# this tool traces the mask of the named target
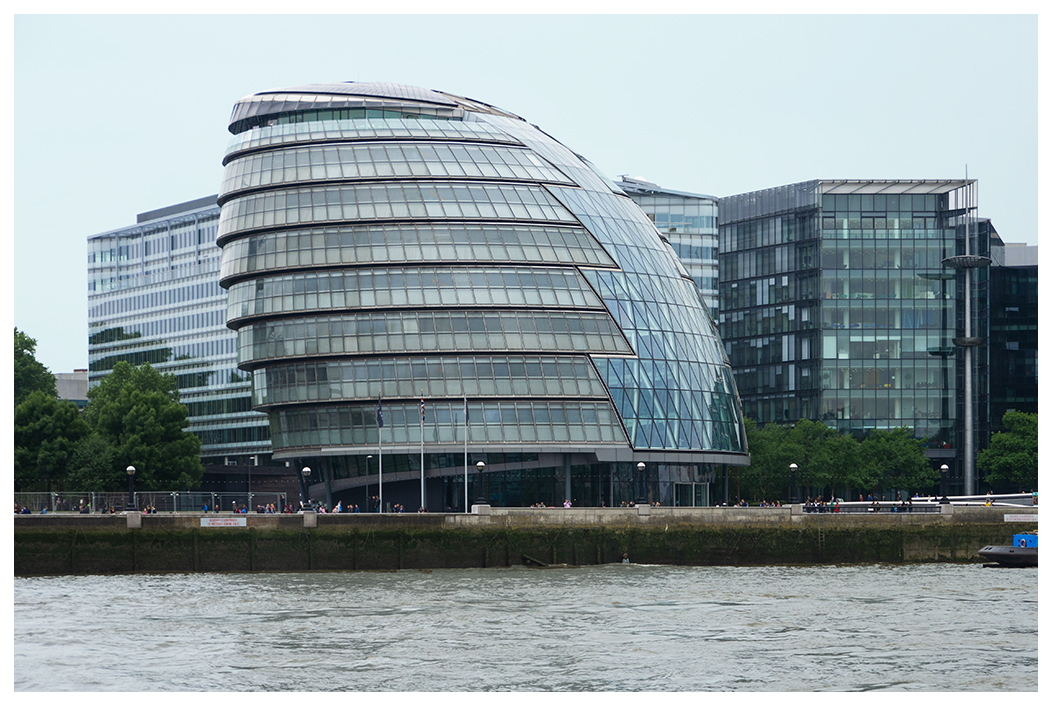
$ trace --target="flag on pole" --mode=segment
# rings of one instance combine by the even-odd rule
[[[379,396],[378,398],[378,403],[376,415],[377,424],[378,428],[383,428],[382,400]]]
[[[422,422],[425,421],[425,402],[423,396],[420,403],[421,419]]]
[[[465,411],[464,419],[466,425],[469,419],[468,406],[468,400],[466,396],[464,398],[464,413]]]

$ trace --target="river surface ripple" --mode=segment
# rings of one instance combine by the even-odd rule
[[[1038,690],[1037,569],[984,569],[976,564],[820,566],[702,567],[619,565],[554,569],[503,568],[384,572],[76,576],[14,579],[14,687],[16,691],[242,691],[250,690],[457,691],[964,691]]]

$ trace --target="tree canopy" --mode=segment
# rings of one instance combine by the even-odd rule
[[[858,487],[881,490],[892,489],[915,491],[931,488],[939,479],[939,473],[925,457],[922,442],[913,436],[912,430],[901,427],[890,430],[871,430],[860,446],[859,480]]]
[[[1036,489],[1038,484],[1038,414],[1010,411],[1003,416],[1003,423],[1006,431],[993,434],[989,447],[979,453],[976,464],[977,468],[985,473],[985,481],[990,484],[1012,484],[1020,491]]]
[[[914,438],[911,429],[874,430],[861,442],[819,421],[801,420],[792,425],[766,424],[761,430],[752,419],[745,419],[751,460],[750,466],[742,468],[737,477],[739,495],[756,500],[788,499],[791,481],[790,464],[797,463],[796,479],[799,499],[825,497],[853,488],[866,492],[891,489],[913,491],[930,489],[938,480],[938,473],[924,455],[922,442]]]
[[[76,404],[67,400],[60,400],[42,390],[33,390],[14,411],[14,474],[16,491],[49,490],[53,481],[62,481],[69,473],[74,452],[78,444],[90,432]]]
[[[84,417],[99,438],[89,443],[97,446],[102,441],[112,452],[111,466],[121,471],[129,465],[136,467],[136,487],[145,490],[175,490],[198,487],[204,470],[199,457],[201,443],[197,436],[187,431],[187,408],[178,401],[178,387],[174,375],[160,373],[147,364],[134,368],[124,361],[116,363],[110,374],[88,392],[89,404]]]
[[[40,391],[53,398],[57,398],[54,375],[41,363],[35,357],[35,349],[38,342],[15,327],[14,334],[14,405],[16,409],[33,391]]]

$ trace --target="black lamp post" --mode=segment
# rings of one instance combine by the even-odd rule
[[[476,484],[476,495],[480,496],[483,487],[482,478],[483,471],[485,470],[486,464],[480,460],[475,464],[479,474]],[[477,497],[476,504],[488,504],[488,497]]]
[[[126,511],[132,512],[137,511],[134,499],[134,475],[137,469],[130,464],[126,469],[128,477],[128,499],[126,509]]]
[[[796,478],[796,473],[799,467],[796,463],[791,463],[789,467],[791,473],[790,496],[790,503],[794,505],[797,501]]]
[[[644,503],[647,499],[646,496],[648,492],[648,484],[645,475],[646,464],[643,462],[639,462],[636,467],[639,473],[640,482],[644,491],[637,499],[637,505]]]
[[[940,468],[940,491],[941,497],[939,501],[940,504],[951,504],[947,497],[946,488],[948,481],[948,475],[949,467],[944,463]]]
[[[309,490],[308,481],[311,471],[310,467],[304,466],[301,471],[303,483],[302,489],[303,497],[302,505],[309,507]]]

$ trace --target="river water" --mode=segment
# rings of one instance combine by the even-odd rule
[[[1037,569],[985,569],[976,564],[719,567],[627,565],[549,569],[505,568],[383,572],[89,576],[14,579],[14,687],[16,691],[243,691],[247,690],[458,691],[969,691],[1036,690],[1038,685]]]

